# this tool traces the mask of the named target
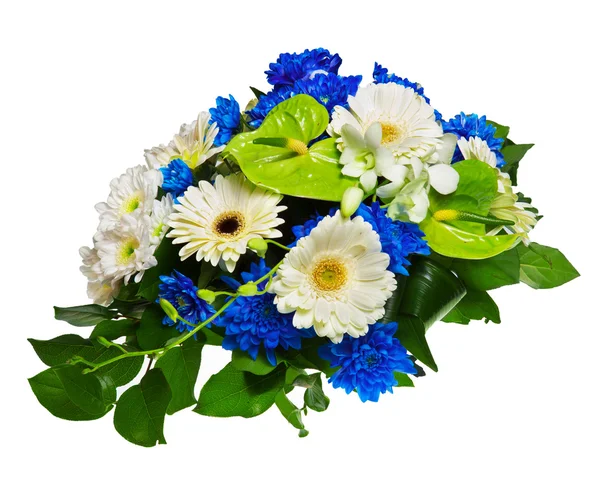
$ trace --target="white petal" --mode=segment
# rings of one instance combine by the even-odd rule
[[[459,180],[459,175],[457,171],[449,165],[443,164],[439,164],[430,167],[428,170],[431,186],[441,194],[446,195],[454,192],[457,188]]]
[[[369,150],[374,151],[380,147],[382,138],[382,125],[378,121],[370,125],[365,134],[365,138],[366,146]]]
[[[369,170],[363,174],[360,178],[361,183],[365,192],[369,192],[373,190],[377,183],[377,176],[374,170]]]

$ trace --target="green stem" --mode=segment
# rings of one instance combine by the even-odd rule
[[[289,251],[292,249],[282,244],[270,239],[266,239],[265,241],[269,244],[272,244],[284,250]]]

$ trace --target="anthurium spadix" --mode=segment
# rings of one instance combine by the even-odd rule
[[[331,201],[341,201],[346,189],[355,185],[357,180],[342,175],[342,167],[339,163],[341,153],[336,147],[335,140],[330,138],[310,144],[325,131],[329,121],[329,115],[326,109],[309,95],[299,94],[281,103],[269,113],[259,128],[254,131],[239,134],[232,139],[222,154],[236,161],[247,178],[257,185],[263,186],[285,195]]]

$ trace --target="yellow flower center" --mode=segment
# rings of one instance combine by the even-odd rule
[[[344,286],[348,278],[348,272],[346,267],[342,260],[334,257],[327,257],[317,262],[312,269],[310,276],[313,286],[320,291],[335,291]]]
[[[164,223],[160,223],[154,230],[152,234],[155,237],[160,237],[162,233],[162,231],[164,227]]]
[[[288,138],[286,147],[300,155],[304,155],[308,153],[308,148],[306,144],[299,140]]]
[[[128,238],[120,242],[117,247],[116,258],[117,264],[122,265],[127,265],[135,254],[135,250],[139,247],[139,242],[136,238]]]
[[[138,190],[131,195],[125,199],[121,206],[120,212],[123,214],[133,213],[141,204],[141,194]]]
[[[215,218],[212,228],[214,233],[220,237],[227,238],[234,238],[244,231],[246,224],[244,216],[240,211],[228,211],[221,214]]]
[[[404,130],[398,124],[394,124],[387,122],[381,122],[382,134],[382,138],[381,145],[386,146],[397,144],[402,141],[405,135]]]

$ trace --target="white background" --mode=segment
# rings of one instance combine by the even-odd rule
[[[4,1],[0,10],[2,183],[1,290],[2,449],[5,480],[185,480],[328,480],[510,481],[599,481],[598,453],[600,427],[598,381],[600,329],[598,323],[598,198],[599,156],[598,31],[592,2],[465,2],[393,1],[209,2],[19,1]],[[113,430],[111,416],[95,422],[67,422],[52,417],[37,403],[25,379],[44,369],[25,338],[47,339],[76,329],[53,319],[52,305],[85,304],[85,281],[78,271],[78,247],[89,243],[97,222],[93,205],[107,197],[109,181],[129,167],[143,162],[143,149],[168,141],[181,125],[213,105],[214,97],[231,93],[243,104],[250,96],[249,85],[267,89],[263,72],[279,53],[323,46],[343,56],[342,74],[363,74],[368,82],[375,59],[397,74],[422,83],[433,104],[447,118],[461,111],[475,112],[510,126],[513,141],[537,144],[521,164],[520,187],[545,216],[533,234],[536,241],[562,249],[583,276],[558,290],[536,292],[521,284],[492,292],[501,309],[502,325],[435,325],[427,336],[441,371],[418,380],[416,389],[400,389],[377,404],[362,404],[357,397],[327,388],[332,401],[329,411],[305,418],[310,436],[301,440],[275,409],[255,419],[210,419],[187,411],[166,419],[167,445],[148,450],[128,444]],[[201,382],[226,363],[227,353],[207,348],[201,370]]]

